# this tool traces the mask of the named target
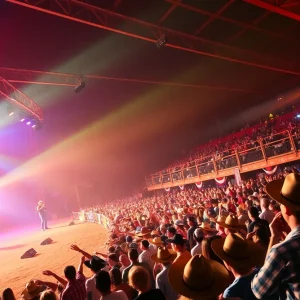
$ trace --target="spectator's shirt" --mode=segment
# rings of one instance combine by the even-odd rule
[[[224,291],[223,296],[225,298],[239,298],[245,300],[255,300],[257,299],[254,295],[251,289],[251,282],[254,277],[257,273],[258,269],[246,276],[242,276],[234,280],[232,284]]]
[[[138,260],[140,263],[144,263],[148,264],[151,269],[153,269],[155,263],[151,258],[151,257],[155,252],[156,254],[156,250],[152,248],[151,250],[150,248],[146,250],[143,250],[141,254],[139,256]]]
[[[77,272],[75,280],[68,282],[67,286],[66,287],[62,293],[60,299],[63,300],[86,300],[86,296],[85,279],[84,275],[80,272]]]
[[[202,254],[202,242],[198,244],[191,249],[191,256],[198,255]]]
[[[94,274],[92,277],[86,280],[85,285],[87,294],[91,293],[92,295],[92,299],[100,299],[101,295],[99,291],[97,290],[96,285],[95,278],[97,274]]]
[[[192,249],[196,244],[196,243],[193,237],[193,234],[197,227],[197,225],[193,225],[195,226],[189,228],[187,234],[188,243],[189,249]]]
[[[264,209],[266,210],[263,210],[261,214],[259,216],[260,218],[265,220],[269,222],[267,223],[271,223],[274,217],[274,213],[270,210],[268,209]]]
[[[152,289],[147,292],[139,295],[133,300],[154,300],[152,299],[159,300],[166,300],[166,298],[161,290],[157,289]]]
[[[105,296],[101,297],[100,300],[128,300],[128,298],[125,293],[124,291],[120,290],[118,291],[113,291],[109,294]],[[97,299],[98,300],[99,298]]]
[[[285,241],[273,246],[267,256],[263,266],[252,281],[252,290],[255,296],[259,299],[263,299],[275,293],[279,294],[279,299],[300,299],[300,226],[298,226],[287,235]]]
[[[178,294],[174,291],[169,282],[168,275],[168,274],[171,264],[170,264],[166,266],[163,266],[163,270],[157,275],[156,280],[156,289],[160,289],[168,300],[178,299]]]

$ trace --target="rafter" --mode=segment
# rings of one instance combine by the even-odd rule
[[[279,34],[275,32],[256,27],[256,26],[231,19],[223,16],[217,13],[213,13],[185,3],[181,2],[177,4],[178,6],[188,10],[215,18],[219,19],[223,21],[243,27],[259,32],[278,38],[292,42],[296,42],[299,43],[299,41],[283,35]],[[178,2],[175,0],[164,0],[167,2],[172,4]],[[243,0],[246,2],[255,1],[257,1],[262,2],[258,0]]]
[[[197,54],[260,68],[283,73],[300,76],[300,66],[297,66],[295,62],[287,62],[282,59],[272,58],[269,56],[265,56],[235,47],[211,41],[165,28],[160,26],[129,17],[118,14],[117,13],[96,7],[84,2],[75,0],[62,0],[58,1],[52,0],[6,0],[9,2],[67,19],[112,32],[154,43],[156,43],[158,38],[162,32],[168,36],[168,42],[166,46],[172,48]],[[124,25],[116,25],[117,24],[126,24]]]
[[[297,21],[300,21],[300,15],[292,12],[292,11],[287,10],[280,6],[276,6],[260,0],[243,0],[243,1],[256,6],[267,10],[271,12],[276,13],[278,14]],[[298,1],[299,5],[300,7],[300,4]]]
[[[110,76],[86,74],[84,75],[73,74],[67,73],[51,72],[35,70],[8,68],[0,67],[0,76],[1,76],[11,83],[37,84],[46,85],[74,87],[80,83],[80,78],[87,79],[112,81],[132,83],[136,83],[158,85],[173,86],[186,88],[205,89],[210,89],[228,91],[244,93],[254,94],[258,94],[258,91],[239,88],[235,87],[210,85],[192,84],[180,82],[175,82],[163,81],[140,79],[134,78],[114,77]]]
[[[12,84],[2,77],[0,75],[0,95],[6,99],[8,101],[16,104],[24,110],[25,110],[30,114],[34,116],[41,122],[43,122],[43,112],[42,110],[36,103],[23,93],[12,85]]]

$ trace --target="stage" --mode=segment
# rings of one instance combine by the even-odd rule
[[[46,280],[55,282],[54,278],[49,277],[42,275],[42,271],[47,269],[63,276],[63,270],[66,265],[73,265],[77,268],[81,255],[77,252],[70,249],[70,244],[76,244],[83,249],[90,253],[97,251],[105,251],[105,243],[108,237],[108,231],[98,224],[88,223],[80,223],[77,220],[77,225],[69,226],[70,220],[47,224],[51,229],[45,231],[34,229],[29,229],[13,233],[9,233],[0,236],[0,256],[1,266],[0,287],[1,293],[4,288],[9,287],[13,289],[18,300],[21,292],[23,290],[27,281],[34,279]],[[20,259],[21,255],[30,248],[34,248],[37,252],[36,257],[25,259]],[[53,240],[52,244],[41,246],[40,243],[47,238],[51,238]],[[91,275],[88,269],[84,267],[84,273],[87,277]]]

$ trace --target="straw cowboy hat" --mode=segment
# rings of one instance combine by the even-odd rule
[[[160,236],[161,235],[159,231],[156,229],[155,229],[151,231],[151,236]]]
[[[163,242],[161,238],[160,237],[156,237],[152,239],[150,237],[149,242],[149,243],[153,244],[157,246],[163,246],[164,243]]]
[[[225,239],[216,239],[211,242],[212,249],[218,257],[227,263],[234,268],[242,268],[261,267],[264,263],[266,252],[260,245],[253,242],[249,240],[246,240],[238,234],[234,233],[229,233]]]
[[[153,254],[151,257],[152,260],[157,263],[163,263],[172,262],[176,257],[177,256],[175,251],[171,250],[172,249],[167,249],[163,247],[159,247],[157,251],[157,253]]]
[[[238,219],[235,215],[231,214],[229,214],[226,218],[224,222],[216,221],[216,223],[225,228],[231,229],[232,230],[236,230],[245,229],[245,225],[240,224],[239,220]]]
[[[209,222],[202,222],[202,224],[198,227],[200,228],[204,231],[209,232],[217,232],[217,231],[216,229],[211,227]]]
[[[23,298],[24,299],[28,300],[33,299],[39,295],[45,288],[41,285],[37,285],[37,284],[34,280],[30,280],[26,285],[26,286],[22,293],[21,294]]]
[[[146,227],[142,227],[140,232],[136,233],[137,238],[138,237],[142,237],[151,233],[151,230],[150,229]]]
[[[202,299],[210,299],[215,297],[222,293],[227,288],[230,283],[228,270],[223,265],[213,260],[206,259],[203,255],[194,255],[187,263],[179,260],[171,265],[168,275],[170,284],[175,291],[179,294],[191,299],[199,300]]]
[[[291,173],[285,177],[285,179],[274,180],[266,185],[266,191],[270,197],[294,211],[300,211],[300,173]]]

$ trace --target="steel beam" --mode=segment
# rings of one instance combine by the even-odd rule
[[[277,13],[278,14],[297,21],[300,21],[300,15],[297,14],[292,12],[285,9],[280,6],[276,6],[260,0],[242,0],[244,1],[251,4],[261,8],[269,11],[273,13]]]
[[[0,67],[0,76],[8,81],[12,83],[18,83],[35,84],[48,85],[67,86],[76,87],[80,82],[80,75],[64,73],[32,70]]]
[[[11,83],[38,84],[46,85],[63,86],[67,86],[74,87],[81,83],[80,82],[81,75],[66,73],[62,73],[50,72],[34,70],[20,69],[8,68],[0,67],[0,76],[6,80]],[[146,80],[134,78],[115,77],[109,76],[85,74],[82,79],[88,79],[103,80],[133,83],[151,84],[156,85],[174,86],[188,88],[205,89],[209,89],[229,91],[236,92],[254,94],[258,94],[259,92],[254,90],[250,90],[226,86],[205,85],[197,84],[193,84],[178,82],[159,81],[151,80]]]
[[[177,6],[191,11],[205,15],[219,19],[229,23],[237,25],[249,29],[266,34],[267,35],[271,36],[292,42],[297,43],[295,42],[299,43],[299,41],[283,35],[271,31],[256,27],[256,26],[231,19],[218,14],[219,13],[214,13],[206,11],[197,7],[183,3],[178,3]],[[176,1],[177,0],[165,0],[166,2],[171,3],[177,3]],[[257,1],[262,2],[258,0],[243,0],[246,2],[253,1]]]
[[[163,32],[168,38],[168,42],[165,46],[175,49],[219,59],[278,72],[300,76],[300,66],[295,62],[287,62],[282,59],[272,58],[269,56],[265,56],[235,47],[211,41],[165,28],[140,20],[118,14],[89,4],[81,1],[73,0],[6,0],[9,2],[63,18],[95,27],[112,32],[139,39],[153,43],[157,43],[157,39]]]
[[[213,21],[218,18],[220,18],[222,13],[234,2],[236,1],[234,0],[230,0],[222,6],[215,14],[211,14],[208,20],[202,24],[200,28],[195,32],[195,36],[196,35],[200,34],[201,30],[202,32],[205,27],[206,27]]]
[[[27,96],[17,89],[9,82],[7,80],[0,76],[0,95],[10,102],[17,104],[19,106],[30,114],[34,116],[41,122],[44,120],[43,113],[42,109],[32,100]]]

